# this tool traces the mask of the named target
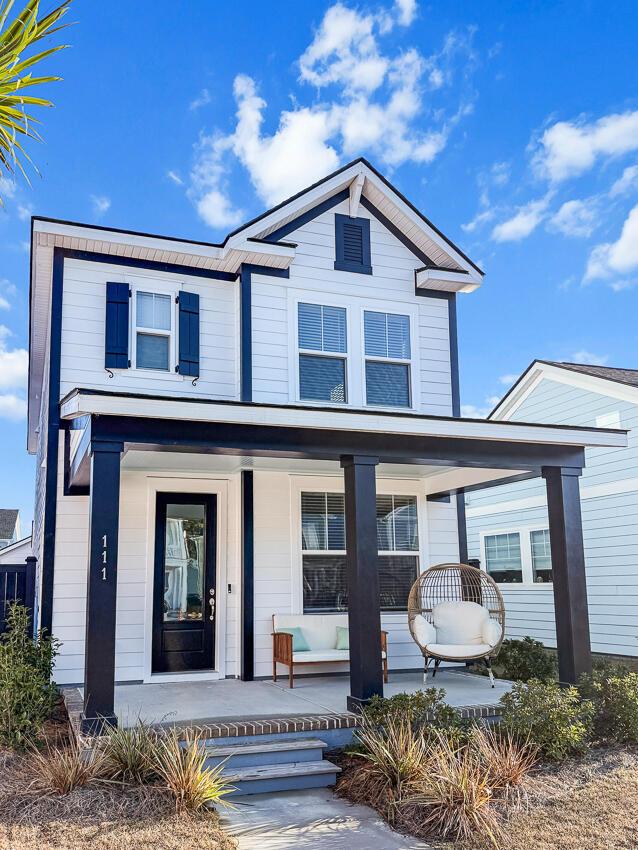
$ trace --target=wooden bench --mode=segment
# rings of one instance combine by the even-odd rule
[[[275,614],[272,618],[273,628],[273,681],[277,682],[277,663],[288,666],[289,687],[293,689],[293,667],[300,665],[342,662],[350,662],[349,649],[337,649],[337,627],[348,627],[348,614],[316,614],[282,615]],[[283,630],[300,627],[309,647],[307,651],[293,651],[293,635]],[[384,682],[388,682],[387,631],[381,631],[381,654],[383,669]]]

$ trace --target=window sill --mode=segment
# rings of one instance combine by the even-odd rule
[[[553,582],[525,583],[497,583],[497,586],[501,591],[506,590],[512,590],[523,591],[544,589],[553,590]]]
[[[192,380],[192,378],[181,374],[177,372],[172,372],[163,370],[159,370],[139,368],[122,368],[108,367],[108,371],[112,372],[116,375],[130,375],[137,377],[151,376],[153,380],[158,379],[165,381],[177,381]]]

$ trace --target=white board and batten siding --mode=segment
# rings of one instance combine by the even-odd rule
[[[361,325],[363,308],[398,313],[403,311],[411,317],[412,367],[415,371],[413,409],[423,414],[450,415],[452,410],[450,351],[447,300],[415,295],[414,270],[424,263],[362,206],[357,216],[370,219],[371,260],[373,273],[369,275],[335,270],[335,214],[348,214],[348,202],[345,201],[287,235],[285,239],[298,244],[288,280],[254,274],[252,282],[252,307],[253,397],[254,401],[286,404],[298,401],[296,369],[297,351],[296,326],[296,309],[299,301],[345,307],[348,313],[349,351],[352,382],[349,403],[360,408],[364,403],[361,389],[362,335]]]
[[[591,448],[586,450],[586,465],[580,483],[592,649],[597,652],[638,657],[638,434],[638,405],[604,394],[604,382],[599,382],[600,391],[596,392],[544,378],[509,418],[518,421],[589,426],[604,425],[629,429],[628,448]],[[545,486],[542,480],[537,479],[468,494],[466,507],[469,556],[484,559],[480,543],[480,534],[511,530],[548,527]],[[510,637],[533,636],[551,646],[556,645],[552,588],[541,585],[524,586],[502,585],[507,607],[507,632]]]
[[[238,399],[239,363],[239,292],[236,282],[191,276],[183,274],[150,271],[139,268],[66,259],[64,266],[61,365],[61,397],[78,387],[120,392],[144,393],[179,397],[200,395],[207,398]],[[177,295],[181,289],[198,294],[200,298],[200,377],[194,387],[191,378],[168,372],[145,369],[115,369],[111,378],[104,365],[106,282],[123,282],[150,292],[161,292]],[[174,304],[172,323],[176,322],[177,310]],[[135,343],[131,338],[129,352]]]

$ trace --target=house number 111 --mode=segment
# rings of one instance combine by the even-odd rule
[[[103,542],[102,561],[106,566],[107,561],[107,535],[103,535]],[[107,568],[103,565],[102,572],[102,580],[105,581],[107,580]]]

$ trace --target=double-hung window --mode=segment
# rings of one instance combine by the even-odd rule
[[[347,610],[347,600],[344,495],[340,493],[303,492],[301,496],[303,607],[305,613],[335,612]],[[416,497],[408,495],[377,495],[377,539],[379,555],[380,606],[382,611],[406,611],[409,590],[419,573],[419,550],[417,504]]]
[[[483,536],[483,550],[486,570],[497,583],[511,583],[528,585],[552,582],[552,572],[550,539],[548,529],[517,528]]]
[[[333,403],[347,403],[347,316],[345,308],[305,303],[298,303],[299,387],[299,396],[302,401],[321,401]]]
[[[171,295],[137,290],[135,294],[135,325],[134,330],[135,364],[136,368],[170,371],[172,358],[171,354],[173,327],[173,311]]]
[[[364,310],[364,317],[366,401],[367,405],[394,407],[411,407],[410,378],[411,361],[410,316],[390,313]]]

